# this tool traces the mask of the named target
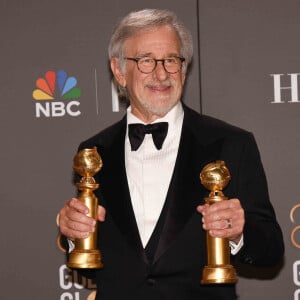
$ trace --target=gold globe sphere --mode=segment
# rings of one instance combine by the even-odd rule
[[[75,156],[73,162],[73,167],[74,171],[84,177],[92,177],[101,169],[103,164],[100,156],[97,151],[96,147],[95,147],[91,149],[84,149],[78,152]]]
[[[218,160],[218,161],[211,163],[207,164],[202,170],[200,174],[200,178],[202,185],[203,185],[209,190],[213,192],[216,191],[222,191],[228,184],[231,178],[229,171],[224,162],[225,161]]]

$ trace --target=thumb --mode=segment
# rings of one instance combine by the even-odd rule
[[[98,216],[98,220],[102,222],[105,221],[106,211],[104,207],[100,205],[98,207],[98,213],[97,211]]]

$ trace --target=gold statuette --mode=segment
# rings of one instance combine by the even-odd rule
[[[207,231],[206,235],[207,245],[207,266],[205,266],[203,270],[201,284],[216,284],[233,283],[237,282],[236,272],[234,268],[230,263],[230,253],[229,240],[226,238],[220,238],[212,237]],[[222,191],[228,184],[231,178],[229,171],[225,165],[224,161],[219,160],[214,163],[207,164],[200,173],[200,179],[203,186],[211,191],[209,195],[205,200],[206,204],[210,205],[222,201],[229,200],[224,195]]]
[[[98,200],[93,191],[97,189],[99,186],[93,177],[97,173],[99,172],[102,167],[102,161],[100,156],[97,151],[96,146],[92,149],[83,149],[76,154],[73,161],[73,168],[75,172],[82,176],[80,182],[76,184],[77,187],[81,192],[78,199],[88,207],[89,211],[88,216],[96,220],[97,221]],[[101,254],[97,247],[97,226],[96,224],[95,231],[86,238],[75,240],[75,249],[69,254],[68,267],[73,268],[94,268],[92,269],[102,268]]]

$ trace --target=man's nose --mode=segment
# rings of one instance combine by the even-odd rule
[[[169,75],[169,73],[165,70],[164,63],[163,61],[157,61],[157,64],[155,69],[154,72],[156,76],[159,80],[165,80]]]

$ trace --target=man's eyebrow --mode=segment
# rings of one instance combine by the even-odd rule
[[[146,52],[148,53],[141,53],[136,55],[136,57],[149,57],[153,54],[150,52]]]

